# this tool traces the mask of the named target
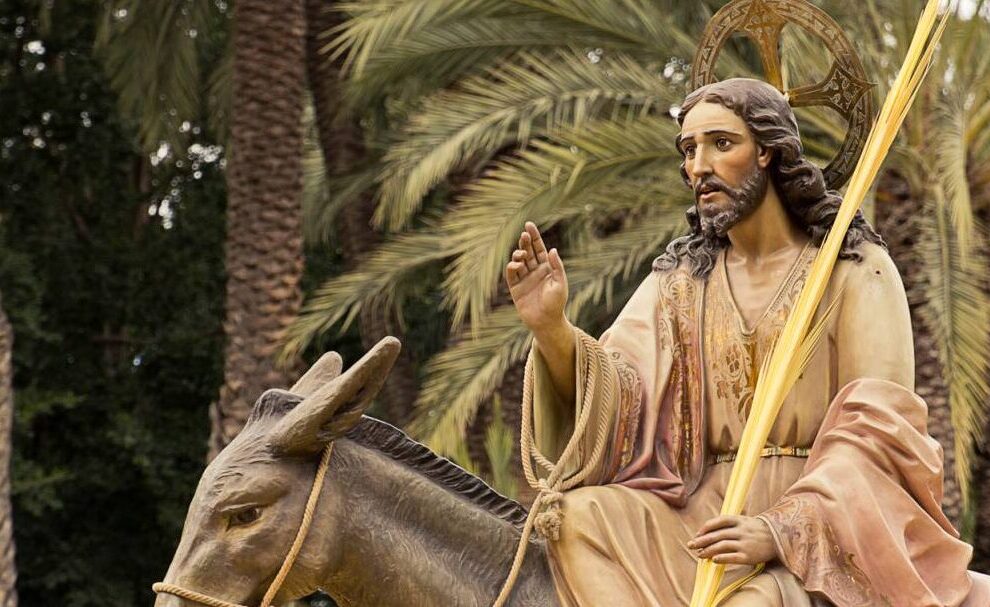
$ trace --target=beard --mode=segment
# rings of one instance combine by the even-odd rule
[[[710,215],[703,213],[699,207],[699,216],[702,234],[709,238],[724,238],[729,230],[754,212],[759,206],[766,194],[769,182],[768,172],[754,164],[754,168],[738,188],[733,188],[713,175],[698,182],[695,187],[696,201],[700,195],[699,190],[704,186],[712,186],[726,195],[729,199],[729,208],[719,210]]]

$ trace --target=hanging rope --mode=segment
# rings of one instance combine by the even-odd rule
[[[590,455],[573,475],[564,480],[563,476],[579,453],[579,444],[584,440],[592,413],[592,406],[599,379],[602,383],[602,402],[610,403],[616,390],[607,354],[593,338],[578,330],[577,356],[579,368],[584,368],[587,376],[580,405],[581,411],[571,437],[557,462],[552,462],[535,446],[532,427],[533,411],[532,378],[533,356],[531,351],[525,367],[522,403],[522,423],[520,443],[524,474],[529,485],[538,491],[525,522],[510,572],[493,606],[504,607],[521,570],[532,531],[534,527],[548,540],[557,542],[563,522],[560,504],[564,492],[581,484],[599,467],[608,443],[611,427],[611,418],[599,415],[594,444]],[[541,478],[532,470],[534,461],[547,475]],[[586,352],[592,356],[590,360],[582,361]]]

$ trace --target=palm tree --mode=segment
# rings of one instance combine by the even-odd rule
[[[438,288],[453,324],[448,346],[428,362],[411,429],[436,449],[465,461],[467,432],[511,368],[524,358],[529,337],[500,293],[500,270],[525,219],[536,220],[566,252],[573,293],[569,314],[587,323],[593,310],[636,279],[634,275],[681,228],[680,215],[688,200],[682,191],[672,139],[676,130],[669,113],[686,93],[686,69],[703,24],[722,1],[688,3],[658,0],[380,0],[342,3],[349,19],[327,34],[348,78],[344,106],[358,116],[365,107],[385,107],[391,129],[381,137],[382,156],[368,169],[376,201],[374,224],[388,236],[358,267],[323,284],[290,330],[287,352],[294,354],[330,328],[346,328],[365,307],[386,305],[401,309],[404,295],[425,268],[444,271]],[[990,164],[990,138],[984,128],[990,116],[990,65],[972,50],[986,45],[990,24],[981,18],[956,21],[888,165],[887,190],[878,192],[877,213],[911,293],[919,357],[918,391],[930,399],[933,432],[950,454],[948,504],[971,503],[973,459],[985,417],[990,349],[984,227],[972,218],[987,205],[986,179]],[[921,8],[921,1],[868,0],[864,3],[825,3],[861,49],[867,69],[882,95],[892,79]],[[827,69],[826,57],[810,38],[788,29],[784,38],[785,70],[792,82],[810,81]],[[825,110],[801,109],[799,113],[809,153],[823,159],[834,151],[845,129]],[[759,73],[758,60],[749,47],[738,44],[722,55],[724,74]],[[476,176],[459,187],[441,214],[429,205],[430,197],[455,174]],[[897,234],[895,224],[900,212],[913,220]]]
[[[10,495],[11,434],[13,425],[12,353],[13,341],[13,332],[0,302],[0,607],[17,607],[15,550]]]
[[[274,355],[287,326],[294,320],[302,300],[300,284],[303,270],[303,245],[301,221],[303,114],[306,86],[305,57],[305,14],[302,0],[241,0],[235,7],[233,34],[233,82],[227,178],[228,197],[226,253],[227,286],[225,331],[227,335],[224,381],[219,400],[213,411],[212,454],[217,453],[240,431],[256,398],[268,387],[290,385],[298,371],[291,365],[276,365]]]
[[[152,151],[166,145],[181,151],[189,123],[197,123],[204,112],[206,94],[214,100],[211,124],[229,131],[226,175],[228,194],[226,260],[227,275],[225,332],[227,337],[224,378],[218,401],[212,407],[211,458],[239,432],[255,399],[268,387],[290,385],[297,371],[292,360],[277,365],[275,353],[286,329],[300,309],[303,265],[301,206],[302,189],[303,117],[306,89],[305,11],[302,0],[244,0],[236,4],[229,50],[211,53],[216,69],[208,86],[199,69],[218,26],[225,27],[225,3],[203,0],[157,3],[117,0],[109,5],[100,39],[110,79],[119,92],[123,111],[136,120],[145,150]]]

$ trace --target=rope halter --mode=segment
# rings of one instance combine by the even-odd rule
[[[331,457],[334,443],[330,441],[324,449],[305,508],[300,526],[293,542],[275,578],[269,587],[262,600],[259,607],[270,607],[274,598],[284,583],[300,552],[312,522]],[[247,607],[247,606],[215,598],[174,584],[163,582],[153,583],[152,590],[156,593],[170,594],[205,605],[209,607]]]

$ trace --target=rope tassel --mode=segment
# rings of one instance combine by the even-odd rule
[[[534,527],[548,541],[558,541],[565,516],[560,505],[566,491],[581,484],[600,467],[609,439],[610,421],[607,416],[599,415],[592,452],[572,475],[564,478],[565,471],[572,470],[580,457],[579,445],[584,440],[592,415],[591,404],[598,389],[598,380],[602,380],[602,402],[610,402],[615,392],[615,382],[607,355],[593,338],[582,332],[576,330],[578,369],[584,368],[586,379],[581,401],[581,411],[572,434],[557,462],[550,461],[534,444],[532,379],[533,367],[533,355],[531,351],[525,367],[522,407],[522,423],[520,443],[524,474],[529,485],[538,491],[525,523],[510,572],[493,606],[503,607],[506,603],[524,562],[526,549]],[[538,477],[533,468],[534,462],[543,469],[544,477]],[[586,362],[584,353],[590,353],[591,357]]]

